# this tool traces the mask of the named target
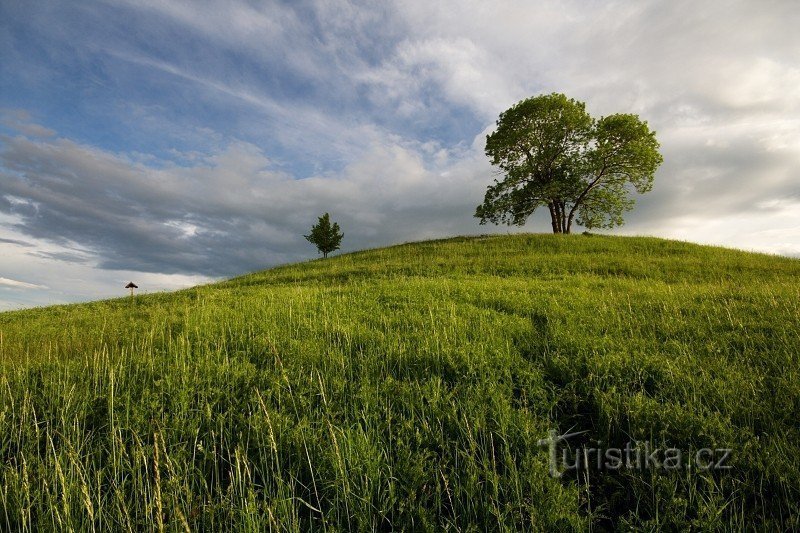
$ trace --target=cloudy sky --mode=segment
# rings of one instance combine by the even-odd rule
[[[727,1],[668,0],[635,2],[494,0],[457,2],[418,0],[387,2],[336,0],[245,1],[165,0],[0,0],[0,310],[120,295],[129,279],[150,291],[170,289],[317,256],[302,236],[320,213],[328,210],[344,229],[344,251],[441,236],[508,231],[508,227],[480,227],[472,215],[493,175],[482,146],[499,113],[522,98],[556,91],[585,101],[592,115],[636,112],[656,130],[665,159],[651,193],[642,197],[619,233],[655,235],[800,257],[800,11],[795,0]],[[548,231],[549,220],[539,213],[523,230]]]

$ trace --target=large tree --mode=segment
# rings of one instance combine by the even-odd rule
[[[311,233],[303,236],[310,242],[316,245],[319,253],[322,253],[325,259],[329,253],[339,249],[343,235],[340,231],[339,223],[331,223],[329,214],[325,213],[324,215],[318,218],[318,223],[312,226]]]
[[[651,189],[655,172],[662,160],[655,134],[637,115],[619,113],[595,120],[586,112],[584,103],[556,93],[525,99],[501,114],[495,131],[487,137],[485,153],[502,174],[487,190],[483,204],[478,207],[475,214],[483,225],[488,222],[521,226],[538,207],[548,206],[553,233],[570,233],[574,221],[587,228],[614,227],[623,223],[623,213],[633,207],[632,190],[643,194]]]

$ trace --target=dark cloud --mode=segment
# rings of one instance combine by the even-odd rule
[[[11,244],[12,244],[24,247],[31,247],[35,246],[33,244],[26,241],[18,240],[19,239],[0,238],[0,243]]]
[[[0,195],[6,199],[0,210],[19,218],[15,229],[31,237],[66,245],[76,243],[89,252],[100,268],[165,273],[195,273],[221,277],[309,256],[313,249],[302,237],[318,214],[328,210],[344,228],[349,248],[359,248],[424,237],[475,231],[478,227],[471,215],[485,181],[470,165],[458,164],[469,173],[448,177],[431,170],[414,150],[393,146],[374,145],[367,157],[345,168],[341,175],[295,179],[273,169],[269,160],[255,146],[239,143],[209,157],[206,164],[190,167],[162,165],[151,167],[93,148],[62,140],[38,142],[17,138],[8,140],[0,155],[6,172],[0,185]],[[87,261],[87,255],[67,252],[42,252],[39,256],[66,261]]]
[[[92,258],[84,253],[66,252],[54,252],[39,251],[35,252],[29,252],[28,255],[41,258],[63,262],[82,264],[87,264],[91,262]]]

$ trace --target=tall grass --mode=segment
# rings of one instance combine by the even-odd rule
[[[463,238],[404,245],[274,269],[180,292],[0,314],[0,529],[24,531],[188,530],[383,530],[784,529],[800,529],[800,261],[654,239],[523,235],[510,237]],[[587,430],[586,438],[618,446],[630,440],[657,446],[733,448],[730,471],[596,471],[556,478],[549,476],[547,450],[537,443],[550,431]]]

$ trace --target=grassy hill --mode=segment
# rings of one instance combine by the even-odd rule
[[[184,291],[0,314],[0,530],[183,530],[236,528],[241,530],[500,529],[556,530],[800,528],[800,261],[656,239],[585,236],[520,235],[507,237],[460,238],[403,245],[282,267]],[[558,455],[584,447],[679,448],[689,457],[701,448],[731,448],[726,470],[704,469],[689,461],[680,468],[583,468],[550,476],[548,447],[538,444],[550,431],[583,433],[558,446]]]

